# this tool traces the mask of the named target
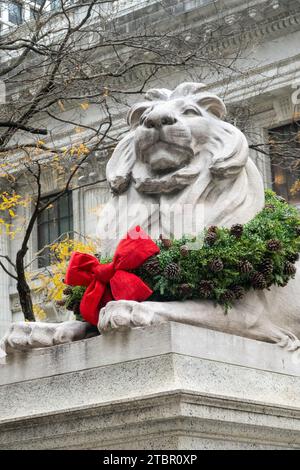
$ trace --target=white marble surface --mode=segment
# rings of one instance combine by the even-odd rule
[[[273,345],[218,332],[170,322],[159,326],[112,333],[88,340],[7,356],[0,366],[0,449],[92,448],[117,449],[138,449],[254,448],[300,448],[300,364],[298,354],[284,351]]]

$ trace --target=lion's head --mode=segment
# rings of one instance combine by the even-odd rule
[[[188,185],[208,166],[211,173],[215,176],[219,175],[223,177],[238,173],[245,164],[248,157],[248,146],[244,135],[235,127],[221,120],[227,112],[225,106],[221,99],[214,95],[205,91],[205,85],[196,83],[183,83],[173,91],[164,89],[147,91],[144,102],[136,104],[128,113],[128,122],[132,131],[120,142],[107,166],[107,177],[112,191],[119,194],[127,189],[128,185],[132,182],[139,191],[151,193],[161,193],[172,192],[183,188]]]
[[[147,92],[144,101],[133,106],[128,114],[129,133],[117,146],[107,166],[107,178],[114,197],[104,214],[106,226],[108,217],[112,219],[111,210],[119,199],[118,213],[124,215],[124,211],[119,202],[127,195],[127,204],[131,207],[138,204],[151,206],[155,203],[158,208],[149,215],[138,209],[131,210],[132,216],[127,217],[127,221],[118,223],[115,229],[117,238],[121,237],[135,223],[141,225],[155,236],[160,232],[174,234],[169,215],[173,210],[173,219],[180,220],[178,213],[178,206],[190,205],[194,209],[201,209],[202,226],[212,223],[226,225],[235,222],[246,222],[262,207],[264,199],[262,180],[255,165],[248,157],[248,143],[242,132],[232,125],[222,120],[226,113],[225,105],[221,99],[205,90],[205,85],[198,83],[183,83],[174,90],[160,89],[153,89]],[[199,213],[194,212],[192,218],[199,220]],[[154,223],[151,218],[155,211]]]

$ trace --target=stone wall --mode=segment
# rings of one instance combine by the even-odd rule
[[[300,359],[299,354],[287,352],[274,345],[196,327],[174,323],[166,323],[156,327],[140,328],[121,333],[117,332],[78,342],[34,351],[24,354],[18,353],[1,360],[0,371],[0,449],[225,449],[283,449],[300,448]]]

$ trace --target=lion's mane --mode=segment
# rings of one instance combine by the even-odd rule
[[[128,114],[129,132],[117,146],[107,166],[107,179],[112,192],[112,197],[102,212],[99,227],[99,236],[105,240],[106,251],[112,251],[118,241],[134,224],[141,225],[155,238],[162,232],[175,237],[181,236],[187,224],[177,224],[182,215],[182,207],[187,206],[191,232],[198,231],[200,227],[212,224],[228,226],[233,223],[244,223],[252,218],[263,206],[264,196],[262,179],[254,163],[248,156],[248,143],[242,132],[234,126],[222,120],[226,113],[225,105],[221,99],[205,90],[205,85],[197,83],[183,83],[174,90],[156,89],[148,91],[143,102],[133,106]],[[205,117],[210,131],[208,140],[187,165],[157,179],[147,173],[136,156],[135,137],[141,117],[149,108],[154,109],[157,104],[178,99],[188,101],[199,108]],[[143,210],[146,205],[149,211]],[[173,228],[176,220],[177,228]],[[115,221],[116,216],[121,220]]]

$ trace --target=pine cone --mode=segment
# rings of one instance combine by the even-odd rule
[[[188,256],[189,252],[188,246],[186,245],[182,245],[180,248],[180,253],[182,257],[184,257]]]
[[[73,307],[73,312],[76,316],[79,315],[80,315],[80,302],[76,302]]]
[[[254,289],[263,289],[267,287],[267,283],[265,278],[263,274],[259,272],[253,272],[250,277],[251,283]]]
[[[282,247],[282,245],[280,241],[276,239],[272,239],[267,242],[267,249],[270,251],[274,252],[279,251]]]
[[[241,274],[246,274],[250,273],[253,269],[253,265],[247,260],[242,260],[244,261],[239,261],[237,266],[238,270]]]
[[[272,274],[274,267],[273,261],[269,258],[266,258],[261,264],[259,267],[259,271],[266,277],[267,277]]]
[[[272,211],[276,208],[275,207],[273,204],[266,204],[264,208],[269,210]]]
[[[156,275],[160,273],[161,271],[159,260],[157,257],[158,256],[153,256],[149,258],[143,263],[143,268],[144,268],[146,272],[152,275]]]
[[[221,293],[220,299],[222,303],[228,302],[232,302],[235,298],[235,296],[231,289],[227,289],[222,295]]]
[[[207,233],[204,240],[207,245],[212,246],[215,242],[217,239],[217,233],[212,231],[208,232]]]
[[[211,262],[209,267],[212,272],[219,272],[223,270],[224,266],[222,260],[220,258],[216,258]]]
[[[163,247],[167,249],[169,249],[172,245],[173,243],[171,239],[165,238],[164,239],[163,235],[159,235],[161,236],[159,237],[161,241]]]
[[[287,256],[288,261],[291,261],[289,262],[294,263],[299,260],[299,253],[293,253]]]
[[[192,295],[193,289],[191,285],[189,284],[181,284],[179,287],[179,291],[180,295],[187,297]]]
[[[69,287],[67,287],[63,290],[63,294],[67,296],[71,294],[72,294],[72,288],[68,286]]]
[[[56,305],[61,307],[65,306],[65,302],[66,304],[65,300],[61,299],[63,300],[58,300],[56,301]]]
[[[236,224],[232,226],[230,230],[230,234],[236,237],[237,238],[241,238],[241,237],[243,233],[243,225],[239,224]]]
[[[199,284],[199,291],[200,295],[204,297],[204,298],[208,298],[212,292],[214,287],[214,283],[212,281],[206,280],[201,280]]]
[[[216,225],[212,225],[208,227],[207,232],[211,232],[216,233],[218,228]]]
[[[66,308],[67,310],[72,311],[73,311],[74,305],[74,303],[71,303],[67,305]]]
[[[284,264],[284,274],[290,275],[294,275],[296,272],[296,268],[293,263],[292,263],[288,261],[287,260]]]
[[[178,278],[180,274],[180,268],[176,263],[172,262],[168,264],[165,269],[164,272],[165,277],[171,280],[174,280]]]
[[[231,291],[232,291],[236,300],[240,299],[244,296],[246,292],[244,288],[242,286],[236,285],[231,287]]]

